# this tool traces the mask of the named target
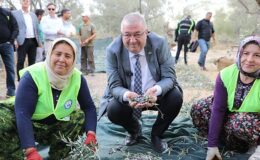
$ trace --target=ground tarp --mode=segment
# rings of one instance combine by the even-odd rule
[[[193,126],[190,118],[183,118],[179,115],[165,133],[164,138],[168,143],[170,150],[167,152],[162,154],[158,154],[152,150],[151,146],[150,137],[150,133],[153,122],[154,123],[156,116],[154,115],[142,115],[142,131],[143,135],[140,142],[136,145],[128,147],[124,145],[124,139],[127,134],[123,128],[117,125],[112,124],[106,117],[102,117],[100,121],[98,122],[97,135],[99,146],[99,155],[102,160],[118,160],[127,159],[131,159],[131,157],[138,157],[138,154],[143,154],[139,156],[141,158],[132,158],[135,159],[146,159],[141,157],[144,154],[152,154],[150,157],[160,158],[164,160],[205,160],[206,154],[206,146],[207,142],[203,139],[197,135],[197,130]],[[247,160],[250,155],[248,154],[241,154],[223,151],[225,154],[224,159],[235,160]]]
[[[112,124],[107,118],[106,116],[102,117],[98,123],[97,128],[97,137],[99,149],[98,154],[101,160],[121,160],[125,159],[130,160],[155,160],[159,159],[166,160],[205,160],[206,155],[206,151],[207,141],[199,136],[197,135],[197,131],[194,127],[189,116],[180,114],[173,122],[165,133],[164,136],[164,140],[166,140],[168,144],[170,149],[166,153],[160,154],[157,153],[152,150],[150,139],[150,133],[151,129],[157,115],[147,113],[142,115],[142,137],[139,143],[133,146],[128,147],[124,145],[124,139],[127,134],[124,129],[120,126]],[[231,152],[227,152],[221,150],[224,160],[247,160],[251,154],[242,154]],[[13,108],[14,98],[12,98],[4,101],[0,101],[0,104],[9,107]],[[43,157],[47,160],[48,154],[48,147],[44,147],[40,152]],[[147,157],[143,156],[147,154]]]

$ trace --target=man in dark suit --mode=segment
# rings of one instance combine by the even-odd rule
[[[26,56],[27,53],[28,57],[28,65],[31,65],[35,63],[36,57],[36,52],[37,46],[42,47],[42,44],[39,37],[39,33],[38,22],[39,24],[37,17],[34,13],[29,11],[30,4],[30,0],[21,0],[21,3],[22,9],[13,11],[13,14],[18,24],[19,29],[19,33],[16,40],[17,40],[18,49],[17,52],[17,70],[18,82],[20,79],[19,74],[19,70],[23,69],[24,67],[24,63]]]
[[[178,114],[182,105],[183,98],[182,95],[182,91],[177,82],[174,67],[173,57],[171,55],[166,40],[152,32],[148,32],[146,23],[144,18],[140,13],[128,13],[123,19],[121,23],[121,30],[122,34],[115,39],[107,48],[106,53],[108,84],[104,96],[102,97],[99,115],[99,118],[107,112],[107,116],[111,122],[124,127],[129,134],[125,140],[125,145],[133,145],[137,143],[141,135],[141,125],[139,120],[140,116],[136,116],[136,113],[141,110],[159,110],[158,115],[151,132],[151,140],[154,151],[161,152],[166,151],[168,147],[166,142],[163,142],[161,138],[163,134]],[[135,98],[141,95],[145,96],[146,100],[142,102],[137,102],[139,101]],[[136,90],[138,85],[140,85],[140,91]]]

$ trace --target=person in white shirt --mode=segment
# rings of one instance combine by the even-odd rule
[[[65,8],[66,9],[62,9],[61,12],[61,18],[62,24],[61,31],[63,34],[61,35],[62,37],[73,38],[76,36],[76,30],[74,26],[71,22],[70,20],[71,16],[71,12],[70,10]]]
[[[50,48],[53,41],[54,40],[62,35],[64,35],[61,31],[62,25],[62,21],[57,17],[56,12],[56,5],[53,3],[49,3],[47,6],[48,11],[48,15],[43,17],[41,21],[42,31],[44,34],[44,39],[45,43],[44,45],[46,54],[47,54]]]

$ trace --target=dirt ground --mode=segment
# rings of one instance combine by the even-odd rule
[[[196,72],[198,74],[203,75],[208,78],[208,80],[214,83],[216,76],[218,73],[217,68],[213,63],[216,59],[222,56],[228,56],[235,57],[235,53],[230,54],[229,47],[218,46],[210,49],[207,55],[206,65],[207,71],[202,71],[197,64],[198,56],[199,58],[199,49],[197,52],[193,53],[188,53],[188,66],[184,65],[183,54],[184,53],[181,53],[179,61],[176,67],[177,78],[179,77],[178,72],[183,69],[187,68],[192,71]],[[107,83],[107,78],[105,73],[95,73],[94,77],[90,75],[85,76],[91,92],[92,96],[96,103],[98,108],[98,102],[100,98],[103,94],[103,92]],[[201,97],[205,97],[208,95],[212,94],[212,88],[207,88],[207,86],[203,87],[189,87],[189,84],[188,87],[181,87],[183,88],[184,92],[184,102],[188,102],[191,100],[195,98],[196,99]],[[1,93],[0,91],[0,96],[5,96],[6,92],[5,79],[5,73],[4,69],[1,69],[0,72],[0,87]],[[173,48],[173,53],[175,53],[177,48]],[[18,85],[18,83],[16,80],[16,84]],[[182,82],[180,82],[181,86],[182,86]]]

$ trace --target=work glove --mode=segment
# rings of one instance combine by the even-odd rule
[[[85,142],[83,142],[87,145],[96,145],[97,141],[96,142],[96,137],[95,133],[90,132],[88,133],[87,133]]]
[[[222,160],[218,147],[208,147],[206,160],[215,160],[215,158],[218,158],[218,160]]]
[[[250,156],[248,160],[260,160],[260,145],[258,145],[257,148],[256,148],[254,153]]]
[[[36,149],[37,148],[32,148],[31,150],[25,153],[26,159],[27,160],[43,160],[43,159],[40,155]]]

